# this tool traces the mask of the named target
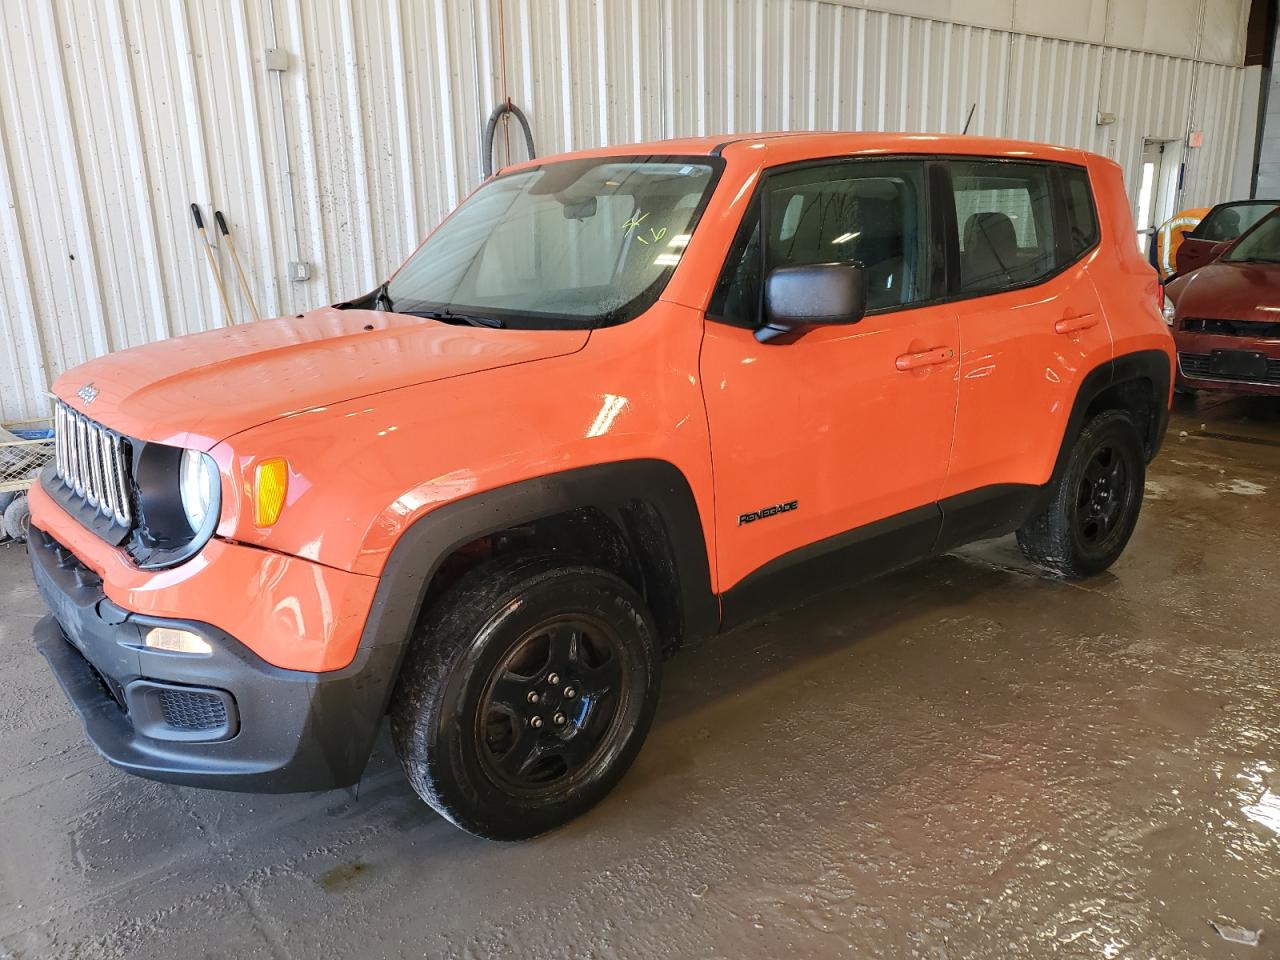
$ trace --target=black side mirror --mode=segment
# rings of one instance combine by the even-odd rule
[[[819,264],[776,268],[768,274],[765,285],[764,324],[755,331],[754,336],[761,343],[775,341],[789,334],[798,335],[807,326],[856,323],[864,316],[866,305],[866,277],[862,265],[842,263]]]

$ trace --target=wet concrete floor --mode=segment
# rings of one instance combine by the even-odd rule
[[[636,766],[609,800],[570,827],[520,846],[472,840],[435,816],[410,793],[384,741],[359,791],[265,798],[168,787],[117,774],[95,755],[28,637],[41,611],[20,549],[0,549],[0,958],[397,957],[1187,957],[1280,956],[1280,418],[1280,402],[1203,401],[1180,409],[1150,478],[1143,518],[1127,553],[1112,571],[1086,584],[1063,583],[1028,568],[1010,540],[993,541],[845,591],[687,651],[669,665],[658,722]],[[1211,922],[1233,937],[1262,931],[1256,947],[1226,941]]]

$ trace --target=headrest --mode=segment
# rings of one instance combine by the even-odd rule
[[[1002,253],[1015,250],[1017,246],[1016,233],[1012,220],[1008,215],[998,212],[979,212],[970,216],[966,222],[964,230],[964,250],[969,253],[984,243],[988,248]]]

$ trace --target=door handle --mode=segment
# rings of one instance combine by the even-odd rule
[[[1056,322],[1054,326],[1055,331],[1060,334],[1068,334],[1091,328],[1097,325],[1098,317],[1093,314],[1082,314],[1074,316],[1064,317]]]
[[[907,371],[927,366],[946,363],[953,358],[955,354],[953,349],[949,347],[941,347],[921,352],[905,354],[897,357],[895,363],[897,369],[901,371]]]

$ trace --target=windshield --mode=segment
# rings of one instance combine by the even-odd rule
[[[397,312],[492,318],[508,326],[540,328],[581,328],[623,322],[653,304],[679,262],[721,167],[717,158],[665,157],[584,158],[557,162],[500,176],[479,188],[428,239],[388,283],[380,305]]]
[[[1260,262],[1280,262],[1280,216],[1272,216],[1265,220],[1249,233],[1241,238],[1221,259],[1225,261],[1238,262],[1246,261]]]
[[[1211,210],[1197,227],[1193,234],[1196,238],[1216,242],[1235,239],[1276,208],[1275,202],[1264,202],[1254,203],[1241,203],[1222,205]]]

